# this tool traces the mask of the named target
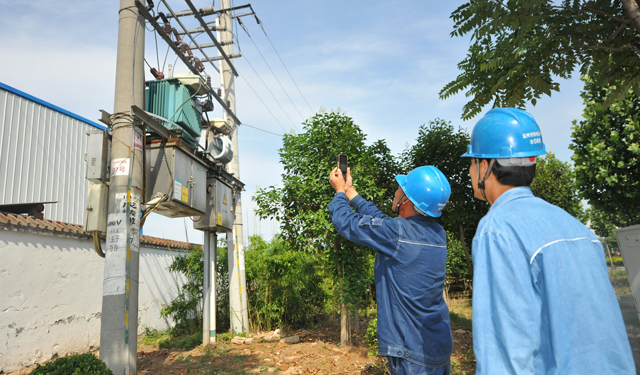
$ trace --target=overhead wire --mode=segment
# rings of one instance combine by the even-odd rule
[[[273,93],[266,84],[262,78],[254,68],[245,55],[245,60],[250,67],[263,84],[267,90],[271,95],[278,105],[295,128],[299,131],[299,130],[287,112],[282,106],[278,100]],[[242,28],[248,33],[245,27],[241,24]]]
[[[245,75],[241,74],[238,76],[244,80],[244,81],[249,87],[254,94],[260,101],[271,115],[278,124],[283,130],[286,134],[287,131],[282,124],[260,96],[249,82],[244,76]],[[238,47],[239,52],[243,52],[242,51],[239,41],[239,38],[237,33],[232,33],[232,39],[234,39],[235,37],[237,47]],[[246,55],[245,58],[246,60]]]
[[[304,116],[302,115],[282,84],[278,78],[268,62],[255,42],[244,25],[240,24],[245,32],[246,33],[260,55],[278,83],[287,97],[290,101],[293,106],[300,116],[302,120],[304,120]]]
[[[157,65],[158,63],[157,68],[160,69],[159,56],[158,46],[157,37],[157,32],[154,27],[153,31],[154,33],[155,47],[156,51]]]
[[[167,49],[163,63],[161,72],[165,72],[166,63],[168,56],[169,51],[171,46],[167,46]],[[156,7],[156,8],[152,10],[153,12],[154,18],[155,16],[157,11],[158,13],[162,4],[163,3],[159,2]],[[154,37],[156,37],[156,51],[157,49],[157,32],[154,27],[153,32],[154,30]],[[158,61],[158,69],[160,69],[159,60]],[[158,54],[158,51],[155,52]]]
[[[256,96],[262,103],[268,111],[280,126],[283,130],[285,132],[287,131],[270,109],[258,94],[248,81],[249,80],[245,79],[243,75],[239,75],[250,88],[253,91]]]
[[[271,134],[282,137],[284,137],[284,135],[269,131],[261,128],[244,123],[241,125],[245,126]]]
[[[263,32],[269,41],[270,43],[277,55],[291,79],[294,84],[310,110],[313,114],[313,110],[309,104],[309,103],[304,95],[298,86],[295,80],[291,74],[283,60],[277,50],[275,46],[266,32],[266,31],[263,26],[263,22],[259,22],[260,26]]]

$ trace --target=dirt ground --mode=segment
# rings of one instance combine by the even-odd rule
[[[168,349],[160,349],[154,345],[145,345],[140,339],[138,346],[138,375],[195,374],[219,375],[226,374],[262,374],[267,375],[276,374],[280,375],[291,374],[388,374],[384,357],[369,356],[364,337],[352,335],[352,347],[339,347],[339,329],[332,327],[312,330],[282,333],[282,337],[293,335],[302,335],[300,343],[290,344],[275,342],[267,342],[256,338],[249,344],[217,343],[206,348],[198,347],[192,350]],[[452,374],[474,374],[475,361],[468,361],[469,352],[472,352],[472,338],[466,327],[454,327],[454,354],[451,360],[458,364],[453,367]],[[34,369],[34,365],[8,375],[26,375]],[[265,337],[272,333],[265,333]]]
[[[366,345],[364,335],[353,335],[351,347],[339,347],[339,328],[336,323],[327,327],[304,331],[281,332],[282,337],[297,335],[301,336],[300,342],[293,344],[265,341],[273,332],[255,333],[249,336],[254,338],[251,343],[219,342],[206,348],[198,347],[192,350],[172,349],[161,349],[156,345],[148,345],[141,339],[138,344],[138,375],[197,374],[215,375],[244,374],[284,375],[289,374],[352,374],[377,375],[388,374],[384,357],[370,356]],[[451,373],[455,375],[474,375],[476,367],[470,321],[471,316],[470,299],[449,300],[450,309],[456,313],[452,320],[452,327],[454,342],[454,349],[451,359]],[[637,323],[626,327],[638,373],[640,373],[640,327]],[[34,365],[7,375],[27,375],[34,369]]]

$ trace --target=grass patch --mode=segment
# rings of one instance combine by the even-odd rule
[[[471,326],[472,316],[472,311],[471,298],[451,298],[448,302],[449,313],[451,324],[452,326],[467,325]]]
[[[141,340],[145,345],[149,345],[158,347],[160,341],[168,339],[170,337],[170,333],[167,331],[158,331],[154,329],[150,329],[146,326],[144,335],[142,335]]]
[[[246,332],[242,332],[240,333],[235,334],[229,333],[225,333],[217,334],[216,339],[220,341],[221,342],[230,342],[233,337],[247,337],[247,333]]]
[[[469,325],[471,324],[471,320],[459,315],[458,313],[451,311],[449,313],[450,321],[452,326]]]
[[[615,292],[616,296],[619,297],[622,295],[631,294],[631,291],[628,280],[626,270],[622,269],[623,270],[609,270],[609,274],[610,280]]]
[[[232,337],[231,333],[222,333],[216,335],[216,339],[222,342],[230,342],[230,341]]]
[[[194,348],[202,344],[202,332],[200,332],[195,334],[191,335],[176,337],[170,337],[159,341],[159,347],[168,349],[173,348],[179,348],[189,350]]]

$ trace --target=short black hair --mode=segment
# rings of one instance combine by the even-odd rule
[[[496,161],[493,165],[491,172],[495,175],[498,182],[503,185],[519,187],[522,186],[529,187],[535,176],[536,164],[528,166],[502,166]],[[478,159],[481,160],[486,160],[489,164],[491,159]]]

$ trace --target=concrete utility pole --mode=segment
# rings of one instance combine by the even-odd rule
[[[227,234],[229,269],[230,306],[231,312],[231,328],[233,332],[248,332],[249,327],[244,258],[243,237],[242,210],[240,192],[234,199],[235,206],[234,211],[235,218],[232,233]],[[225,60],[221,60],[220,65],[221,79],[223,88],[222,97],[234,114],[236,110],[235,101],[235,78],[229,65]],[[218,38],[223,45],[223,49],[227,56],[231,56],[233,52],[233,43],[225,44],[221,42],[232,41],[233,36],[231,19],[229,11],[223,11],[218,18],[218,25],[225,29],[218,32]],[[235,178],[240,179],[238,140],[238,126],[225,110],[223,118],[226,122],[233,126],[232,145],[234,154],[233,159],[227,166],[229,173],[233,174]],[[231,7],[230,0],[220,0],[220,11]]]
[[[216,342],[216,298],[217,294],[216,281],[217,243],[217,238],[216,233],[205,229],[204,234],[204,281],[203,279],[204,287],[203,294],[204,298],[203,305],[203,347]]]
[[[144,78],[144,53],[145,35],[144,18],[139,14],[134,0],[120,0],[114,114],[111,119],[112,125],[111,165],[109,194],[108,217],[103,286],[100,345],[100,359],[105,362],[115,375],[135,375],[137,371],[137,344],[139,244],[141,189],[143,184],[143,130],[135,125],[130,113],[130,108],[134,104],[141,108],[145,107]]]

